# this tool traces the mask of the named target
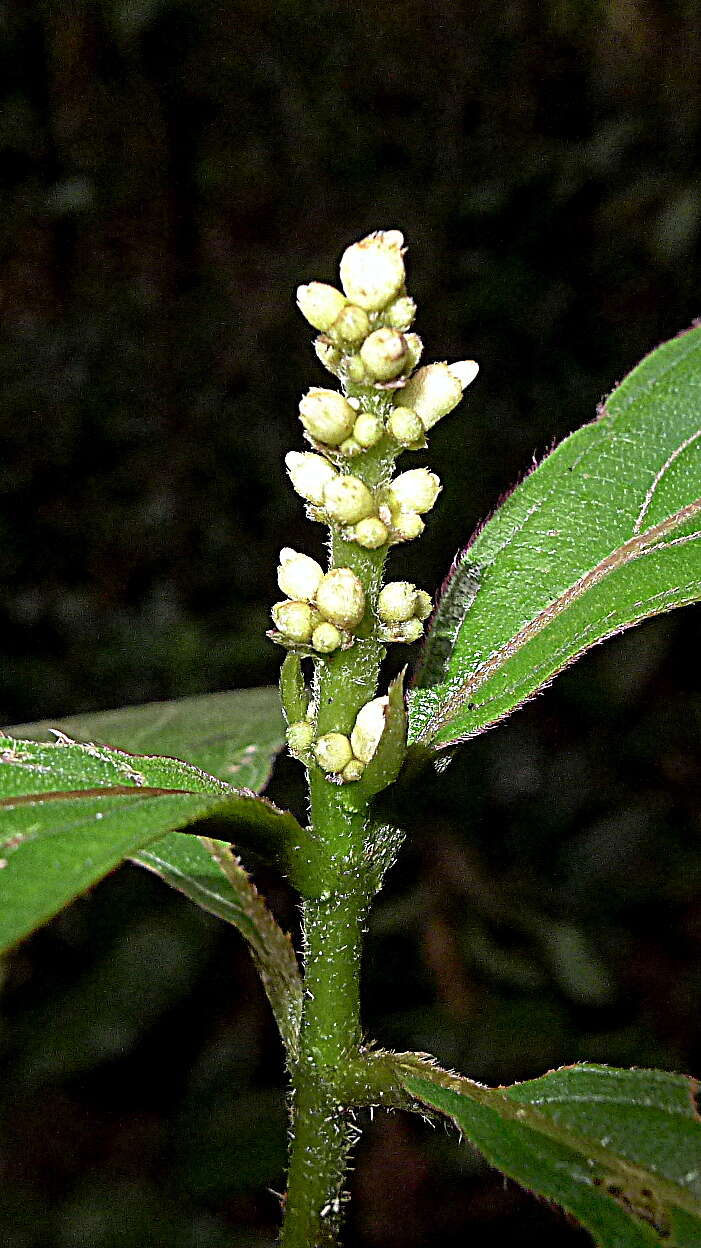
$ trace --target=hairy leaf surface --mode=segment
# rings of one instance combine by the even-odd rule
[[[701,599],[701,327],[665,344],[645,359],[612,394],[595,421],[570,436],[521,482],[458,558],[428,631],[424,653],[410,698],[410,740],[435,750],[477,734],[524,702],[591,645],[643,619]]]
[[[586,1227],[600,1248],[647,1248],[651,1245],[688,1248],[701,1243],[701,1122],[693,1101],[698,1086],[684,1076],[649,1070],[623,1070],[581,1063],[505,1089],[491,1089],[428,1067],[425,1074],[405,1073],[403,1085],[420,1102],[448,1116],[493,1165],[532,1191],[557,1203]]]

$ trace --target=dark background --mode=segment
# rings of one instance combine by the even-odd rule
[[[579,424],[643,353],[700,315],[701,25],[694,0],[376,2],[155,0],[38,3],[0,2],[0,373],[0,723],[274,681],[280,657],[263,638],[281,543],[316,552],[321,544],[284,479],[282,453],[300,444],[295,402],[309,384],[325,384],[292,297],[300,280],[333,280],[342,247],[374,228],[403,228],[428,358],[477,357],[483,370],[466,403],[432,435],[431,461],[446,485],[423,541],[407,549],[403,572],[432,589],[476,524],[533,459]],[[509,1082],[579,1058],[701,1072],[698,740],[701,721],[698,608],[647,625],[596,650],[536,702],[464,750],[440,783],[427,781],[417,798],[415,834],[378,903],[369,940],[364,1018],[381,1043],[426,1049],[482,1081]],[[277,1039],[246,953],[237,937],[129,866],[7,958],[0,1038],[0,1238],[7,1248],[261,1248],[273,1242],[285,1150],[284,1087]],[[357,1151],[350,1248],[448,1248],[502,1233],[524,1245],[586,1245],[586,1235],[485,1167],[443,1129],[377,1115]],[[302,797],[296,768],[282,762],[272,793],[298,807]],[[285,924],[296,923],[294,900],[276,879],[260,876]]]

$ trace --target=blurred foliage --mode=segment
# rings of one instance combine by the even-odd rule
[[[425,539],[407,552],[406,574],[432,588],[474,526],[533,457],[593,414],[596,402],[648,349],[699,315],[701,202],[701,26],[692,0],[511,1],[397,0],[394,5],[241,0],[7,0],[0,4],[0,373],[0,551],[2,667],[0,723],[274,680],[279,659],[262,639],[281,541],[315,553],[321,546],[283,478],[282,452],[300,443],[295,401],[305,386],[324,383],[291,296],[299,280],[334,279],[333,260],[347,242],[376,227],[402,227],[410,243],[410,276],[430,357],[476,356],[483,370],[462,410],[435,431],[431,459],[446,487]],[[478,1078],[505,1083],[578,1058],[701,1071],[698,733],[701,721],[697,610],[651,624],[594,652],[541,699],[465,749],[440,781],[427,781],[408,815],[415,834],[379,903],[367,953],[366,1025],[382,1043],[430,1049]],[[1,1028],[0,1231],[7,1248],[209,1248],[271,1245],[283,1176],[284,1096],[281,1061],[265,1004],[237,937],[127,867],[8,959]],[[358,1150],[350,1248],[453,1248],[471,1235],[517,1234],[521,1244],[584,1244],[586,1236],[491,1173],[445,1135],[401,1117],[375,1116]],[[274,796],[300,804],[299,775],[283,763]],[[283,921],[295,923],[293,898],[264,876]]]

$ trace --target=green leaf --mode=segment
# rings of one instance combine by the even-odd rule
[[[407,1063],[401,1083],[420,1102],[447,1115],[494,1166],[539,1195],[556,1202],[581,1222],[601,1248],[645,1248],[657,1244],[687,1248],[701,1244],[701,1123],[693,1101],[698,1085],[684,1076],[649,1070],[623,1070],[581,1063],[505,1089],[490,1089],[425,1066],[423,1073],[411,1072]]]
[[[644,619],[701,599],[701,327],[666,343],[645,359],[612,394],[595,422],[575,432],[526,477],[478,533],[457,562],[429,628],[424,655],[410,697],[410,739],[421,747],[439,749],[477,734],[524,702],[593,644]]]
[[[204,909],[234,925],[249,943],[283,1040],[291,1058],[296,1056],[302,1005],[302,982],[297,961],[291,942],[277,924],[228,844],[208,838],[170,833],[133,857],[132,861],[152,871]]]
[[[273,758],[284,743],[284,727],[277,690],[271,687],[212,694],[166,702],[158,702],[116,710],[19,725],[3,729],[8,736],[33,740],[51,740],[55,729],[75,740],[104,743],[142,754],[164,754],[187,760],[211,774],[239,787],[260,790],[268,780]]]
[[[230,825],[239,842],[251,843],[264,852],[289,853],[286,861],[293,876],[299,861],[301,869],[309,856],[309,837],[292,816],[249,791],[237,789],[191,765],[173,759],[131,755],[106,747],[62,741],[51,745],[5,738],[0,738],[0,950],[14,944],[107,874],[122,860],[170,831],[213,817]]]

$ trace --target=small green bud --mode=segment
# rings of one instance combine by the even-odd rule
[[[411,644],[420,639],[424,631],[422,622],[417,618],[413,617],[407,621],[385,624],[379,629],[382,640],[397,643]]]
[[[413,511],[422,514],[431,510],[434,505],[442,487],[438,475],[425,468],[408,470],[395,478],[387,488],[386,494],[389,505],[393,509]]]
[[[341,733],[332,732],[320,736],[312,748],[318,764],[323,771],[330,774],[341,773],[354,756],[349,738]]]
[[[347,301],[344,295],[334,287],[328,284],[319,282],[312,282],[307,285],[299,285],[296,293],[299,310],[308,322],[317,330],[326,331],[334,324],[345,306]]]
[[[458,377],[454,375],[445,363],[435,363],[420,368],[409,380],[401,392],[401,404],[415,410],[421,420],[425,430],[429,429],[454,408],[460,402],[463,387]]]
[[[315,733],[312,723],[308,720],[302,720],[290,724],[286,731],[287,744],[291,754],[303,760],[311,748],[314,741]]]
[[[361,621],[365,612],[365,596],[362,584],[357,576],[349,568],[336,568],[327,573],[323,578],[317,592],[317,607],[324,618],[341,629],[352,631]]]
[[[367,313],[364,309],[353,304],[346,304],[330,330],[330,334],[335,342],[355,346],[363,342],[370,332],[370,323]]]
[[[363,452],[363,448],[357,440],[352,436],[343,441],[338,449],[347,458],[352,458]]]
[[[369,380],[365,367],[359,355],[344,356],[344,362],[343,366],[345,375],[348,381],[353,384],[360,385],[368,382]]]
[[[360,521],[353,527],[353,540],[364,549],[373,550],[378,549],[388,543],[389,533],[387,526],[377,516],[371,516]]]
[[[370,412],[361,412],[356,420],[353,431],[353,437],[362,448],[369,449],[375,446],[381,439],[384,433],[384,426],[380,417]]]
[[[357,477],[349,475],[339,477],[330,482],[324,491],[324,507],[330,518],[341,524],[352,525],[376,512],[376,505],[372,494],[364,482]]]
[[[408,357],[407,366],[405,371],[409,372],[416,368],[423,352],[423,342],[417,333],[408,333],[404,335],[407,348]]]
[[[369,375],[374,379],[381,382],[392,380],[404,371],[409,361],[409,354],[404,336],[399,332],[389,328],[381,328],[370,334],[363,343],[360,349],[360,357]]]
[[[321,565],[315,560],[290,548],[283,548],[280,553],[280,564],[277,571],[277,579],[280,590],[289,598],[313,602],[319,585],[324,574]]]
[[[336,346],[327,338],[320,336],[315,339],[313,346],[318,359],[325,368],[336,376],[338,375],[342,357],[340,352]]]
[[[302,601],[285,601],[274,604],[271,614],[277,629],[293,641],[304,645],[310,641],[314,629],[319,620],[319,613],[312,608],[309,603]]]
[[[416,303],[411,297],[404,295],[395,300],[386,310],[385,317],[389,326],[394,329],[401,331],[409,330],[416,314]]]
[[[312,452],[293,452],[286,453],[285,462],[294,489],[301,497],[318,506],[323,505],[324,487],[338,476],[337,470],[322,456]]]
[[[410,620],[415,614],[417,590],[415,585],[407,581],[387,582],[380,592],[377,601],[377,613],[382,622],[391,624]]]
[[[430,616],[433,610],[433,601],[430,594],[423,590],[417,590],[414,614],[419,621],[424,621]]]
[[[398,406],[393,409],[388,418],[388,427],[391,434],[401,446],[411,449],[419,449],[426,445],[424,426],[418,414],[408,407]]]
[[[365,704],[358,713],[350,740],[353,755],[362,762],[366,764],[370,762],[376,751],[386,723],[386,709],[390,700],[386,695],[375,699]]]
[[[362,776],[366,766],[358,759],[352,758],[341,773],[344,783],[357,782]]]
[[[399,294],[405,279],[405,270],[402,251],[404,240],[400,232],[395,230],[386,232],[375,232],[346,249],[340,263],[341,284],[350,301],[369,311],[377,311],[383,308]]]
[[[419,514],[412,511],[401,509],[393,513],[391,522],[392,530],[391,544],[413,540],[421,535],[425,527],[424,523]]]
[[[340,647],[343,640],[343,636],[339,629],[333,624],[328,622],[321,622],[314,630],[312,634],[311,641],[312,647],[319,653],[325,654],[331,653]]]
[[[299,406],[300,419],[306,430],[315,440],[334,447],[340,445],[351,433],[356,417],[356,411],[340,393],[324,388],[312,388],[302,399]]]

